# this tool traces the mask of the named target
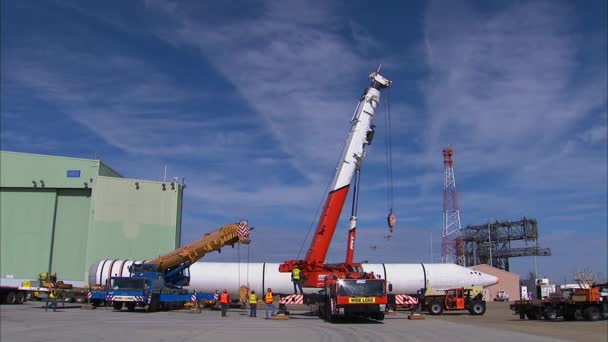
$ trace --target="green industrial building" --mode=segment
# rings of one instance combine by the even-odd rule
[[[40,272],[56,272],[59,279],[79,284],[87,280],[90,266],[101,259],[149,259],[178,248],[180,241],[183,185],[177,183],[140,180],[125,178],[99,160],[84,159],[0,151],[0,277],[3,283],[13,283],[37,278]]]

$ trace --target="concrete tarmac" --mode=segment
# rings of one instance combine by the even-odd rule
[[[19,305],[0,305],[0,342],[53,341],[131,341],[135,342],[174,341],[216,341],[221,342],[246,341],[250,342],[259,341],[309,342],[314,341],[334,342],[349,341],[436,341],[442,340],[452,342],[465,341],[560,341],[554,337],[544,337],[492,327],[481,327],[452,322],[436,318],[417,321],[408,320],[406,312],[400,312],[380,322],[365,320],[350,323],[328,323],[304,310],[291,310],[290,320],[265,320],[263,307],[258,308],[258,318],[249,318],[247,310],[229,309],[228,317],[222,318],[219,311],[204,310],[197,312],[183,310],[157,313],[114,311],[109,308],[99,308],[95,310],[82,310],[78,305],[67,305],[56,312],[46,311],[36,302]]]
[[[528,334],[564,339],[572,341],[591,342],[608,342],[608,320],[602,320],[593,322],[583,321],[564,321],[561,319],[552,322],[541,320],[520,320],[518,315],[514,315],[514,311],[510,310],[508,302],[488,302],[485,316],[472,316],[465,312],[456,312],[446,313],[440,316],[427,316],[427,319],[440,320],[449,322],[496,329],[515,331]]]

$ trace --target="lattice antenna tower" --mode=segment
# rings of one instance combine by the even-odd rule
[[[458,197],[453,166],[454,162],[453,158],[454,152],[453,147],[449,146],[442,150],[443,154],[445,171],[444,182],[444,203],[443,220],[442,243],[442,263],[455,263],[461,265],[465,265],[464,250],[464,245],[462,237],[460,214],[458,202]]]

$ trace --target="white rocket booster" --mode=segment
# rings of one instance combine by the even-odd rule
[[[187,289],[205,293],[211,293],[217,290],[227,289],[230,293],[238,293],[239,286],[246,285],[259,293],[264,293],[269,286],[276,293],[288,294],[294,291],[289,273],[282,273],[278,271],[280,263],[236,263],[214,262],[197,262],[190,266],[190,285]],[[443,289],[454,287],[473,286],[487,287],[498,283],[500,278],[471,269],[452,264],[431,264],[419,263],[417,264],[361,264],[365,272],[373,272],[393,285],[393,293],[400,294],[414,294],[419,290],[424,288]],[[89,285],[93,286],[105,284],[110,276],[129,276],[128,267],[135,262],[131,260],[102,260],[92,266],[89,273]],[[316,293],[320,289],[314,288],[305,288],[305,293]]]

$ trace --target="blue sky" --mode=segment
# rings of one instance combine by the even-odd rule
[[[186,178],[182,242],[192,241],[205,232],[246,217],[256,229],[252,245],[210,256],[206,260],[234,261],[245,260],[278,262],[303,256],[307,248],[306,234],[317,221],[317,211],[349,130],[349,120],[369,74],[382,62],[383,74],[394,81],[390,92],[385,92],[376,121],[378,129],[362,170],[356,259],[372,262],[427,262],[440,260],[443,171],[441,149],[449,143],[455,148],[455,168],[463,225],[526,217],[539,219],[542,246],[551,248],[554,256],[537,258],[538,272],[559,282],[586,268],[607,277],[607,1],[396,1],[373,5],[362,1],[220,1],[151,1],[105,2],[101,1],[2,1],[1,148],[5,150],[101,159],[127,177],[162,180],[166,164],[168,176]],[[387,170],[385,114],[391,112],[394,209],[398,219],[396,232],[387,240]],[[330,262],[344,260],[349,206],[348,202],[328,257]],[[534,258],[512,258],[512,270],[525,274],[534,268]]]

